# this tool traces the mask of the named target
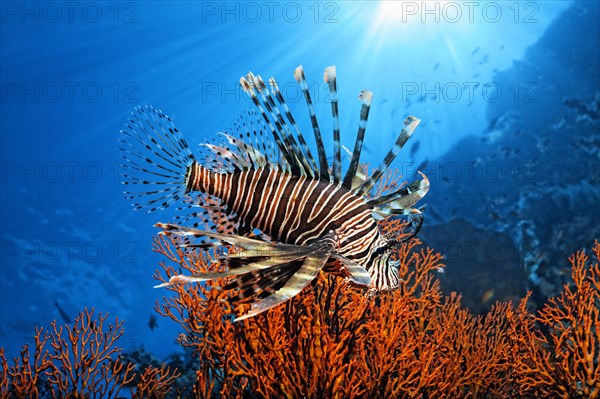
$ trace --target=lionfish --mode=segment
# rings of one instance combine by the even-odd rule
[[[333,122],[333,163],[329,166],[319,125],[303,70],[301,65],[293,72],[306,101],[316,145],[318,161],[314,157],[274,79],[270,78],[268,86],[261,78],[250,73],[240,79],[241,88],[250,98],[255,108],[242,113],[233,125],[233,131],[221,133],[223,141],[200,145],[201,162],[197,161],[181,133],[166,114],[152,106],[136,107],[119,136],[124,171],[124,184],[135,189],[124,191],[136,209],[161,210],[184,199],[220,215],[218,225],[227,229],[199,230],[197,221],[191,228],[177,223],[157,223],[163,234],[181,236],[181,247],[206,248],[211,246],[230,246],[238,248],[219,260],[228,267],[225,272],[213,272],[192,276],[177,275],[157,287],[229,277],[223,289],[238,289],[233,301],[247,299],[253,301],[250,311],[236,320],[251,317],[284,302],[296,295],[314,279],[320,271],[335,267],[354,283],[375,290],[393,290],[399,286],[398,263],[392,258],[393,249],[416,235],[423,222],[423,210],[412,207],[429,191],[429,180],[420,172],[422,178],[391,192],[372,198],[368,196],[421,121],[411,116],[407,117],[400,133],[382,162],[370,176],[366,176],[359,164],[373,92],[363,90],[359,96],[361,102],[360,117],[354,148],[346,173],[342,176],[336,69],[332,66],[325,69],[324,78],[330,91]],[[379,222],[397,215],[408,215],[403,239],[386,236],[380,231]],[[205,218],[204,214],[191,212],[190,218]],[[211,241],[194,244],[198,238]]]

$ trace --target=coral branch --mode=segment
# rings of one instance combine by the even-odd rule
[[[574,286],[566,286],[562,295],[550,301],[537,316],[527,311],[527,297],[515,309],[511,303],[497,303],[486,315],[476,317],[460,305],[460,297],[454,294],[446,298],[441,294],[436,276],[442,265],[441,254],[421,247],[417,239],[399,247],[395,257],[399,262],[400,288],[393,292],[366,292],[333,273],[321,274],[316,282],[289,301],[258,316],[233,324],[233,314],[244,311],[248,304],[232,305],[226,300],[231,294],[215,288],[223,282],[168,287],[174,295],[157,304],[157,311],[182,325],[184,332],[178,339],[181,344],[195,351],[202,364],[196,374],[195,394],[199,397],[243,397],[251,394],[256,397],[378,397],[443,398],[584,397],[597,398],[599,389],[598,362],[600,338],[598,320],[600,273],[597,263],[587,268],[587,258],[582,251],[571,258]],[[171,239],[160,236],[155,241],[155,250],[163,254],[178,267],[192,274],[216,270],[222,267],[210,253],[183,254]],[[163,265],[167,278],[174,274],[173,266]],[[597,243],[593,250],[598,258],[600,248]],[[398,222],[393,222],[390,232],[398,228]],[[157,272],[157,280],[166,280]]]
[[[123,322],[116,319],[114,324],[104,325],[108,315],[94,316],[94,311],[86,309],[75,318],[72,326],[66,325],[58,325],[56,321],[50,322],[51,328],[49,332],[40,327],[36,329],[34,337],[35,349],[32,362],[28,343],[24,346],[19,357],[14,360],[14,365],[9,367],[2,348],[0,351],[0,362],[2,369],[0,376],[0,393],[2,398],[35,398],[40,397],[65,398],[120,398],[123,387],[131,383],[136,376],[133,363],[124,363],[121,359],[121,349],[115,345],[123,333]],[[148,368],[141,376],[137,385],[132,391],[133,397],[141,397],[164,398],[170,390],[170,386],[179,375],[176,369],[172,373],[169,368],[163,367],[159,369]]]
[[[600,244],[596,241],[593,250],[596,259],[595,263],[588,265],[588,257],[582,250],[569,258],[572,268],[573,286],[565,285],[563,291],[558,297],[550,299],[536,317],[525,311],[526,300],[522,301],[514,328],[517,351],[514,358],[523,395],[540,395],[545,397],[568,398],[584,397],[589,398],[600,398],[600,319],[599,315],[600,301],[600,270],[598,262],[600,258]],[[535,328],[537,322],[543,327]]]

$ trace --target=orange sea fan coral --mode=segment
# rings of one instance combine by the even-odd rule
[[[0,348],[0,362],[2,369],[0,376],[0,393],[2,398],[36,398],[40,396],[56,398],[118,398],[122,389],[133,381],[136,376],[133,363],[124,363],[120,358],[122,349],[115,345],[124,332],[123,322],[116,319],[114,324],[104,325],[108,315],[99,314],[95,316],[93,310],[86,309],[75,318],[72,325],[58,325],[56,321],[50,323],[51,327],[48,331],[41,327],[37,328],[34,337],[35,348],[33,358],[30,358],[29,346],[25,345],[19,357],[14,359],[14,365],[9,366],[4,354],[4,350]],[[157,369],[150,367],[141,374],[140,381],[132,390],[133,397],[143,397],[164,398],[169,391],[169,387],[179,374],[175,369],[172,373],[168,367]]]
[[[0,393],[2,398],[16,397],[20,398],[35,397],[39,397],[39,387],[43,378],[43,374],[48,365],[48,354],[43,350],[49,335],[42,333],[42,329],[36,328],[36,332],[34,338],[34,352],[33,359],[31,359],[29,348],[29,344],[25,344],[20,354],[20,358],[15,358],[14,365],[10,366],[4,354],[4,349],[0,347],[0,362],[2,366],[0,373]]]
[[[512,336],[516,341],[514,358],[522,394],[556,398],[600,398],[600,268],[598,262],[600,258],[600,245],[596,240],[593,250],[597,262],[588,265],[589,258],[582,250],[569,258],[572,268],[573,284],[566,285],[559,296],[548,301],[536,317],[526,311],[526,297],[521,303]],[[540,323],[541,328],[536,328],[535,323]]]
[[[394,292],[368,293],[339,277],[324,273],[309,287],[288,302],[243,322],[232,323],[233,305],[223,301],[229,293],[216,289],[221,282],[169,287],[176,295],[157,305],[157,310],[181,324],[186,332],[179,339],[183,345],[194,349],[199,356],[202,364],[197,373],[196,397],[243,397],[251,393],[256,397],[382,397],[438,397],[443,398],[510,397],[512,391],[510,358],[509,319],[511,304],[499,304],[486,316],[476,318],[460,306],[458,297],[443,298],[435,274],[442,265],[440,255],[433,250],[420,248],[417,239],[401,247],[396,255],[400,263],[401,286]],[[157,237],[155,243],[155,249],[189,272],[205,271],[211,267],[211,258],[206,255],[188,258],[165,237]],[[165,267],[168,277],[175,272],[169,267]]]

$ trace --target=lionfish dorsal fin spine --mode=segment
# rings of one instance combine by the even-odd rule
[[[335,66],[330,66],[325,69],[324,76],[324,80],[328,85],[331,95],[330,99],[332,112],[333,122],[333,162],[332,167],[333,183],[339,183],[341,179],[341,154],[340,131],[337,84],[336,71]]]
[[[255,158],[259,166],[263,167],[277,165],[279,169],[284,170],[285,163],[280,165],[277,158],[278,157],[277,150],[272,139],[269,138],[266,132],[267,127],[254,109],[247,109],[237,117],[237,120],[231,130],[237,130],[240,140],[244,141],[244,135],[249,142],[248,149],[248,155]]]
[[[410,116],[405,119],[403,128],[396,141],[382,162],[373,174],[360,186],[354,190],[354,194],[360,196],[364,196],[378,181],[388,168],[418,125],[420,120],[414,117]]]
[[[250,71],[246,79],[252,79],[255,87],[259,93],[264,106],[271,115],[276,127],[283,137],[284,142],[287,146],[288,150],[294,158],[301,175],[312,175],[310,167],[302,152],[301,152],[298,144],[291,132],[288,125],[283,118],[279,109],[271,93],[266,86],[260,75],[254,75]]]
[[[299,84],[304,95],[307,104],[315,138],[319,160],[319,173],[321,181],[330,181],[329,169],[326,153],[316,115],[302,66],[298,66],[294,72],[294,77]]]
[[[414,208],[401,208],[379,207],[377,206],[372,208],[372,213],[375,220],[382,220],[392,216],[399,215],[412,215],[419,214],[422,212],[418,209]]]
[[[247,160],[243,158],[243,153],[237,153],[221,145],[206,144],[204,145],[214,152],[219,153],[219,155],[230,160],[236,167],[240,168],[248,168],[251,166]],[[227,138],[232,145],[231,136],[228,135],[222,132],[219,133]]]
[[[304,137],[299,129],[295,120],[283,96],[280,91],[275,79],[272,76],[269,80],[270,85],[276,98],[282,107],[287,118],[290,123],[294,128],[300,144],[302,150],[308,163],[308,167],[312,172],[313,177],[317,177],[319,173],[315,160]]]
[[[416,180],[409,184],[391,193],[374,198],[368,201],[368,204],[374,206],[380,206],[384,205],[391,208],[409,208],[413,206],[426,195],[429,189],[430,185],[429,179],[422,172],[418,171],[422,178],[421,180]]]
[[[249,95],[255,106],[262,116],[264,121],[271,131],[278,148],[284,159],[289,165],[293,174],[299,174],[300,172],[299,167],[296,160],[293,158],[284,142],[280,136],[276,128],[270,120],[257,96],[252,84],[244,77],[240,77],[240,84],[245,93]]]
[[[342,186],[349,190],[352,189],[352,184],[356,175],[359,164],[367,124],[372,98],[372,92],[368,91],[362,91],[359,96],[362,103],[361,108],[359,125],[355,145],[349,167],[343,180]]]

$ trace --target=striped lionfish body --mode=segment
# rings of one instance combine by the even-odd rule
[[[359,97],[362,103],[358,131],[349,166],[343,177],[341,173],[341,152],[335,67],[327,67],[324,77],[332,94],[331,104],[333,119],[334,154],[332,166],[328,164],[320,130],[302,67],[298,67],[294,74],[306,99],[316,144],[317,161],[313,156],[274,79],[267,86],[260,77],[250,73],[239,82],[256,107],[240,115],[229,132],[222,134],[224,141],[202,145],[199,163],[169,117],[153,107],[138,107],[132,113],[120,137],[125,183],[138,189],[125,192],[136,208],[151,211],[165,208],[187,197],[192,199],[192,204],[177,209],[193,209],[203,207],[218,215],[213,231],[198,230],[199,221],[207,222],[205,213],[188,212],[189,218],[176,218],[177,223],[157,223],[164,233],[183,237],[183,247],[203,248],[213,245],[230,245],[240,249],[224,258],[228,271],[190,276],[175,276],[160,286],[230,277],[225,289],[238,288],[238,294],[231,299],[255,298],[251,311],[237,320],[255,315],[291,298],[309,284],[325,266],[337,260],[346,274],[354,282],[378,290],[395,289],[399,283],[397,262],[391,259],[392,249],[401,243],[380,233],[379,221],[395,215],[407,215],[409,220],[402,243],[416,235],[423,221],[422,211],[413,207],[429,190],[429,181],[425,177],[395,191],[371,199],[367,195],[380,179],[419,123],[415,117],[407,117],[400,134],[379,167],[367,178],[358,169],[372,94],[364,90]],[[258,230],[269,240],[248,237]],[[208,243],[194,244],[197,238],[212,240]],[[190,220],[194,221],[191,227],[183,227]]]

